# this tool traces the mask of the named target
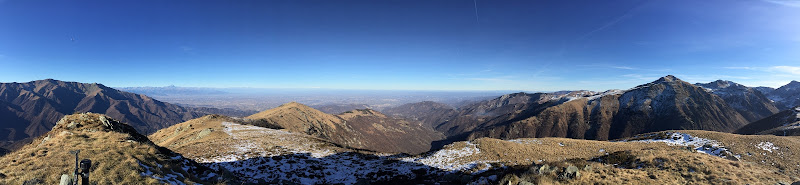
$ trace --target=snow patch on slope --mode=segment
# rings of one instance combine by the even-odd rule
[[[629,140],[625,140],[622,142],[642,142],[651,143],[660,142],[665,143],[669,145],[676,146],[691,146],[698,152],[720,157],[727,158],[733,156],[729,150],[718,141],[704,138],[696,137],[692,136],[688,134],[677,132],[667,132],[667,138],[663,138],[653,137],[658,134],[645,135],[641,136],[636,136]]]
[[[766,151],[769,151],[770,153],[774,152],[771,150],[777,150],[780,148],[775,146],[774,145],[774,144],[770,142],[760,142],[760,143],[756,145],[756,147]]]
[[[223,155],[210,158],[201,158],[196,160],[201,163],[220,162],[228,162],[246,159],[253,157],[270,157],[282,154],[277,152],[270,152],[265,148],[260,148],[257,142],[246,138],[258,135],[269,136],[273,136],[279,140],[284,141],[293,135],[293,133],[281,130],[269,129],[261,127],[247,125],[243,125],[229,122],[222,122],[224,132],[239,142],[230,147],[235,149],[227,155]],[[301,143],[306,145],[280,147],[281,150],[291,153],[307,153],[314,157],[319,158],[334,154],[332,151],[324,149],[317,149],[311,146],[306,146],[310,143]]]
[[[225,169],[249,183],[266,184],[289,182],[304,184],[354,184],[362,180],[377,181],[395,179],[412,179],[421,175],[443,175],[457,172],[474,173],[480,173],[492,168],[493,161],[469,160],[470,156],[479,154],[480,150],[475,143],[466,142],[464,147],[455,148],[450,147],[425,155],[416,156],[383,154],[364,154],[353,152],[336,153],[323,147],[315,145],[316,141],[305,140],[308,136],[284,131],[227,122],[223,122],[224,132],[230,136],[236,142],[231,145],[233,152],[219,154],[215,156],[204,158],[199,156],[197,160],[214,169]]]
[[[516,143],[521,144],[542,144],[542,142],[536,139],[526,138],[518,138],[520,139],[515,139],[507,140],[507,141]]]
[[[608,90],[603,92],[585,91],[576,91],[561,95],[554,96],[550,99],[559,100],[565,99],[566,101],[564,102],[567,102],[583,98],[589,99],[587,100],[591,101],[597,99],[604,96],[624,94],[627,91],[623,90],[613,89],[612,90]]]
[[[152,167],[150,167],[138,161],[137,161],[139,165],[143,168],[144,168],[144,172],[140,173],[141,176],[149,177],[157,180],[162,183],[166,184],[175,185],[187,185],[178,179],[178,177],[185,178],[182,174],[173,172],[171,173],[167,173],[162,176],[160,176],[152,171]]]
[[[465,143],[465,147],[452,149],[442,149],[428,156],[420,157],[401,158],[402,161],[419,163],[428,166],[447,171],[472,171],[472,173],[481,173],[493,167],[490,163],[498,162],[497,161],[475,160],[470,161],[464,159],[474,155],[480,154],[480,150],[477,145],[467,141]]]

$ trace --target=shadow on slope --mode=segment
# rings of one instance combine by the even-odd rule
[[[258,157],[235,161],[203,163],[213,169],[223,169],[229,171],[246,182],[257,184],[291,184],[295,183],[304,184],[435,184],[465,184],[479,178],[479,174],[469,174],[457,170],[448,171],[412,161],[415,159],[403,154],[383,156],[350,152],[344,152],[325,156],[316,156],[310,153],[299,153],[273,156],[269,157]],[[475,167],[475,165],[463,167]]]

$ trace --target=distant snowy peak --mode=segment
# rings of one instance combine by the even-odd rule
[[[714,91],[721,89],[724,89],[732,87],[739,88],[748,88],[745,86],[731,81],[723,80],[718,80],[708,83],[696,83],[695,85]]]
[[[667,76],[662,77],[655,81],[645,84],[640,85],[627,90],[627,91],[631,91],[639,89],[645,89],[655,85],[662,84],[666,84],[666,85],[682,83],[688,84],[688,82],[683,81],[676,77],[671,75],[667,75]]]
[[[754,89],[761,92],[762,94],[767,95],[771,93],[777,89],[770,87],[765,87],[761,86],[759,87],[753,87],[753,89]]]
[[[776,89],[776,92],[792,92],[800,90],[800,82],[796,81],[791,81],[791,82],[785,85],[780,87],[781,88]]]
[[[720,97],[729,105],[736,110],[750,122],[756,121],[771,115],[780,111],[775,106],[774,101],[768,98],[762,91],[730,81],[724,80],[717,80],[709,83],[696,83],[695,85],[703,88],[708,92]]]
[[[724,96],[731,93],[741,94],[746,93],[750,93],[754,89],[731,81],[723,80],[718,80],[713,82],[705,83],[697,83],[693,85],[701,87],[707,91],[713,93],[717,95]]]
[[[616,89],[613,89],[602,92],[588,91],[574,91],[574,92],[558,96],[553,97],[553,99],[560,100],[565,100],[565,102],[569,102],[570,101],[579,99],[584,98],[588,99],[589,101],[597,99],[601,97],[612,95],[620,95],[625,93],[627,91],[623,90]]]
[[[800,106],[800,82],[797,81],[793,81],[767,94],[768,98],[774,101],[778,104],[780,108],[785,110],[790,109],[797,106]]]

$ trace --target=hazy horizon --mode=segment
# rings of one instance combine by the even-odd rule
[[[748,86],[764,86],[776,88],[798,78],[800,72],[800,48],[800,4],[793,1],[754,0],[750,1],[663,1],[623,0],[598,3],[591,1],[242,1],[177,2],[173,1],[38,1],[0,0],[0,48],[0,81],[23,82],[51,78],[59,80],[103,84],[111,87],[176,86],[189,87],[444,91],[509,91],[548,92],[564,90],[590,90],[627,89],[671,74],[690,83],[705,83],[720,79],[733,81]]]

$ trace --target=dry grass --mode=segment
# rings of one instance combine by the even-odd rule
[[[346,149],[324,140],[308,135],[258,127],[252,127],[255,129],[245,129],[249,126],[241,124],[242,120],[216,115],[208,115],[163,129],[149,136],[155,143],[180,153],[189,158],[202,161],[221,156],[233,156],[244,159],[252,157],[271,156],[289,154],[293,151],[329,151],[333,153],[344,152],[353,152],[357,150]],[[230,134],[225,131],[229,127],[236,127]],[[228,122],[236,124],[225,126],[222,122]],[[240,146],[245,146],[249,149],[243,152]]]
[[[501,176],[499,184],[516,184],[523,181],[539,184],[708,184],[774,184],[779,182],[788,183],[800,180],[800,164],[796,146],[800,146],[800,137],[758,136],[751,136],[705,131],[681,130],[680,132],[695,136],[719,141],[735,155],[741,155],[740,161],[727,159],[702,153],[680,146],[670,146],[664,143],[612,142],[557,138],[520,139],[514,142],[495,139],[483,138],[471,141],[481,149],[481,153],[468,157],[472,160],[484,160],[497,161],[511,167],[510,170],[497,170],[488,174],[496,173]],[[563,178],[563,170],[570,165],[577,166],[580,170],[581,176],[577,178]],[[770,142],[779,148],[769,152],[757,147],[760,142]],[[540,170],[545,164],[552,167],[540,174]],[[447,147],[462,147],[463,143],[458,143]]]
[[[180,173],[187,178],[179,178],[186,183],[203,182],[181,169],[181,161],[172,159],[175,155],[170,151],[154,144],[138,133],[124,133],[129,127],[110,119],[110,124],[104,124],[99,114],[86,113],[67,116],[55,126],[52,131],[36,139],[31,143],[16,151],[0,158],[0,170],[6,177],[0,179],[0,184],[22,184],[26,181],[37,182],[44,184],[58,184],[61,174],[70,174],[74,168],[74,155],[69,154],[68,151],[81,150],[79,158],[92,160],[92,167],[90,171],[90,181],[94,184],[160,184],[158,180],[140,175],[144,170],[139,163],[152,167],[151,171],[155,174]],[[67,127],[74,122],[81,126]]]

